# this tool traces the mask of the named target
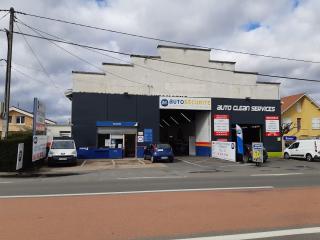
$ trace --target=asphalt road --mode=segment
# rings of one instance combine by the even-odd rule
[[[320,227],[320,162],[313,162],[272,160],[260,168],[250,164],[240,164],[201,158],[186,158],[171,164],[164,164],[154,168],[143,169],[112,169],[81,174],[74,174],[49,177],[37,177],[17,178],[3,175],[0,179],[0,239],[19,239],[20,235],[27,239],[39,239],[43,240],[58,239],[173,239],[201,237],[220,235],[249,233],[294,228]],[[255,239],[290,240],[303,239],[320,239],[320,231],[308,234],[264,238],[260,237]],[[34,232],[34,226],[39,226],[38,230]],[[236,237],[227,239],[243,239]]]

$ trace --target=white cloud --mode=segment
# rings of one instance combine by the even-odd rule
[[[320,21],[320,1],[299,1],[298,7],[294,7],[295,0],[277,0],[245,1],[231,0],[227,1],[197,0],[110,0],[98,3],[93,0],[50,0],[44,1],[2,0],[0,4],[1,9],[13,6],[15,10],[97,26],[101,26],[106,28],[184,42],[222,48],[295,58],[319,60],[318,54],[320,50],[320,33],[317,26]],[[70,117],[71,102],[63,96],[62,91],[72,87],[71,78],[71,70],[89,70],[97,71],[98,69],[82,62],[46,41],[28,38],[30,44],[49,73],[51,80],[42,72],[41,68],[21,36],[15,35],[13,61],[16,68],[32,76],[30,79],[14,71],[12,79],[12,92],[11,103],[31,110],[33,97],[37,96],[44,100],[47,106],[48,117],[60,121],[67,121]],[[145,40],[48,21],[21,15],[16,16],[29,25],[70,40],[99,47],[142,54],[157,54],[156,49],[157,42]],[[237,61],[237,70],[258,71],[264,73],[319,79],[320,75],[319,64],[313,64],[247,56],[216,51],[211,53],[214,59]],[[304,91],[312,93],[316,92],[320,84],[280,80],[283,82],[281,91],[285,95]],[[112,60],[105,57],[77,47],[61,45],[69,51],[100,67],[102,62]],[[245,31],[244,26],[252,22],[259,23],[261,26],[251,31]],[[0,58],[6,58],[6,44],[0,44]],[[4,90],[4,68],[0,67],[0,87]],[[0,28],[8,27],[8,17],[0,21]],[[5,34],[0,31],[0,42],[5,43]],[[52,80],[59,86],[60,90],[52,86]],[[30,32],[27,28],[20,26],[22,31]],[[3,91],[0,91],[0,97],[3,98]]]

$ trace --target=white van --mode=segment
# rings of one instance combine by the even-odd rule
[[[69,138],[59,137],[61,138],[53,138],[53,140],[51,144],[50,149],[48,153],[48,166],[53,165],[57,163],[69,163],[75,165],[77,164],[77,154],[76,147],[75,143],[73,139]]]
[[[297,141],[292,144],[287,148],[284,151],[284,157],[285,159],[294,158],[306,159],[307,161],[311,161],[314,159],[319,159],[320,157],[320,141],[319,139],[315,139],[313,140],[301,140]]]

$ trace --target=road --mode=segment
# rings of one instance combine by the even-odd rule
[[[204,239],[209,236],[213,239],[264,239],[269,234],[269,239],[279,240],[290,239],[320,239],[320,229],[314,227],[320,226],[320,174],[318,163],[309,163],[294,161],[286,163],[275,161],[263,168],[257,168],[250,165],[241,165],[217,162],[207,162],[200,159],[187,159],[165,167],[150,169],[119,169],[59,177],[45,178],[0,178],[0,239],[36,239],[167,239],[186,239],[193,238]],[[288,229],[291,234],[277,235],[283,229]],[[252,233],[257,234],[267,232],[252,238],[248,238]],[[299,236],[291,229],[299,229]]]

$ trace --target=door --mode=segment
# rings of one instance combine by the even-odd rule
[[[135,157],[136,147],[136,135],[134,134],[125,134],[125,145],[124,143],[125,151],[125,157]]]
[[[298,153],[299,149],[298,151],[299,146],[299,142],[296,142],[289,147],[290,155],[290,156],[295,157],[299,157],[299,151]]]

